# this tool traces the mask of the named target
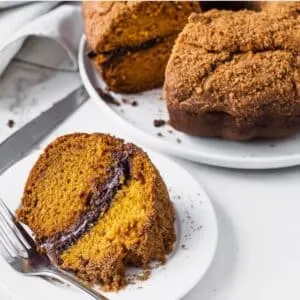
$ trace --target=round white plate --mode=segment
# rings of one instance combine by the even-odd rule
[[[182,158],[206,164],[235,168],[256,169],[262,169],[286,167],[300,164],[300,135],[288,139],[272,140],[259,140],[243,142],[238,142],[212,138],[203,138],[190,136],[177,131],[168,125],[157,128],[153,125],[154,120],[159,119],[168,120],[168,114],[165,103],[162,99],[162,89],[158,89],[136,94],[123,94],[110,93],[122,104],[118,106],[104,102],[96,91],[95,87],[105,88],[105,84],[89,60],[86,55],[86,43],[84,35],[80,43],[78,60],[80,73],[84,84],[89,94],[98,104],[100,108],[113,118],[130,133],[130,135],[145,145]],[[129,100],[130,104],[135,100],[139,106],[134,106],[122,103],[122,99]]]
[[[158,168],[168,187],[171,199],[175,205],[176,215],[177,243],[174,250],[170,255],[166,264],[153,269],[149,279],[145,281],[138,281],[133,285],[129,285],[118,293],[105,293],[109,299],[171,299],[179,299],[191,290],[203,276],[209,267],[214,255],[217,243],[217,223],[213,207],[206,193],[196,180],[181,167],[169,159],[150,151],[149,155],[154,163]],[[0,256],[0,283],[7,287],[15,299],[48,300],[58,299],[71,300],[91,299],[72,289],[50,284],[41,279],[25,277],[13,271]],[[0,196],[6,203],[13,212],[20,204],[23,189],[26,179],[31,168],[38,157],[38,153],[34,153],[21,161],[10,169],[0,177]]]

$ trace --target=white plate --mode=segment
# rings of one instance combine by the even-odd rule
[[[134,107],[129,104],[123,104],[119,106],[108,104],[101,99],[94,87],[105,87],[105,83],[90,62],[86,55],[86,46],[85,37],[83,36],[80,43],[78,60],[80,73],[85,87],[90,95],[98,104],[100,108],[117,121],[120,125],[127,129],[129,134],[140,142],[149,147],[155,148],[161,151],[186,159],[207,164],[234,168],[257,169],[277,168],[297,165],[300,164],[300,135],[288,139],[272,140],[261,140],[242,142],[229,141],[220,139],[192,137],[175,130],[168,125],[158,128],[153,127],[153,121],[156,119],[168,120],[168,114],[165,103],[161,100],[162,90],[158,89],[137,94],[126,95],[111,93],[120,103],[123,98],[138,102],[138,106]],[[162,133],[164,137],[158,137],[157,133]],[[179,138],[182,143],[177,143]],[[168,132],[172,129],[172,133]]]
[[[167,264],[153,269],[149,279],[145,281],[139,281],[134,285],[130,285],[118,293],[107,293],[108,299],[179,299],[191,290],[207,271],[215,253],[217,241],[217,224],[215,214],[211,203],[206,193],[196,180],[181,167],[169,159],[152,152],[149,155],[159,170],[166,183],[176,210],[177,243],[173,253],[169,256]],[[25,277],[13,271],[0,256],[0,285],[4,285],[16,299],[47,300],[60,299],[71,300],[91,299],[69,288],[56,286],[50,284],[41,279]],[[24,185],[30,169],[38,157],[38,153],[34,153],[11,168],[0,177],[0,196],[13,211],[19,206]]]

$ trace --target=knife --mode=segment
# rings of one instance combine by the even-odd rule
[[[44,112],[21,128],[3,142],[0,146],[0,175],[11,166],[23,157],[39,142],[57,126],[69,116],[82,104],[88,99],[88,95],[84,87],[81,86],[65,97],[54,104],[51,108]]]

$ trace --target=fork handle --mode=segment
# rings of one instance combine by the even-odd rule
[[[90,285],[79,279],[73,275],[69,273],[62,270],[55,269],[51,269],[46,271],[45,271],[40,274],[42,276],[51,277],[59,280],[63,280],[64,282],[68,283],[73,286],[82,291],[83,291],[91,296],[95,299],[106,300],[110,300],[98,292],[92,289]]]

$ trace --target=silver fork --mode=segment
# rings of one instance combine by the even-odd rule
[[[16,271],[28,276],[39,276],[63,281],[83,291],[91,296],[95,299],[108,300],[108,299],[96,291],[91,289],[90,285],[80,280],[75,276],[56,267],[51,263],[47,256],[38,252],[35,243],[31,237],[19,222],[17,222],[14,216],[10,211],[1,198],[0,199],[0,252],[4,258],[10,265]]]

